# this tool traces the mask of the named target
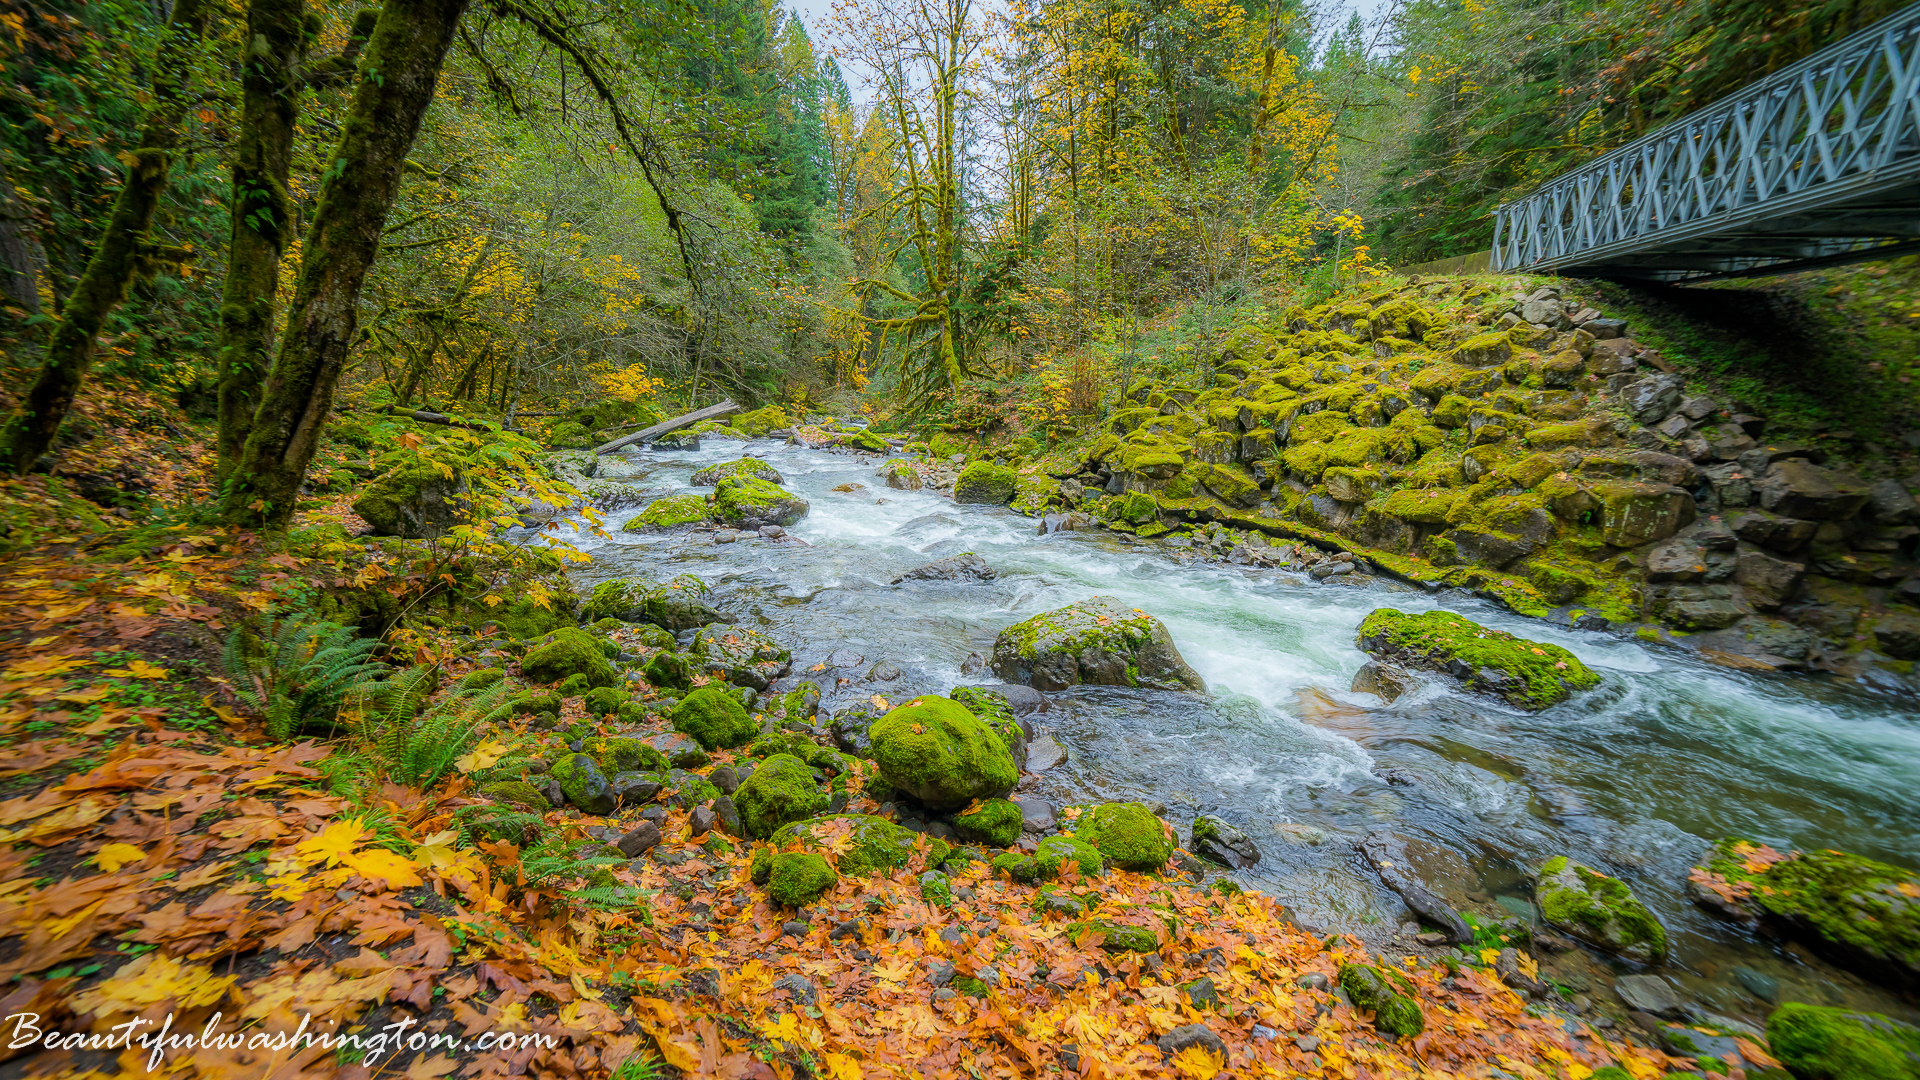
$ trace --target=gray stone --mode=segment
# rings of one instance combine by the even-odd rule
[[[1298,977],[1295,981],[1296,986],[1303,989],[1325,992],[1331,988],[1331,980],[1326,974],[1319,972],[1308,972]]]
[[[1870,496],[1868,486],[1857,477],[1817,466],[1804,459],[1790,458],[1772,463],[1757,486],[1761,504],[1766,509],[1783,516],[1814,521],[1835,521],[1851,517],[1866,505]]]
[[[1010,800],[1021,810],[1023,831],[1038,833],[1051,831],[1057,823],[1057,814],[1052,802],[1038,797],[1020,797]]]
[[[722,529],[716,531],[713,536],[713,543],[718,544],[731,544],[737,542],[739,534],[737,530],[729,529]]]
[[[660,829],[657,824],[651,821],[642,821],[641,823],[621,836],[613,845],[627,858],[635,858],[657,845],[662,838]]]
[[[1403,841],[1384,828],[1375,828],[1358,845],[1361,854],[1373,867],[1385,885],[1398,894],[1411,910],[1425,922],[1447,932],[1455,943],[1473,941],[1473,931],[1456,911],[1427,889],[1415,873]]]
[[[617,773],[610,781],[613,794],[621,806],[632,807],[652,801],[663,788],[662,784],[651,775],[635,771]]]
[[[968,552],[913,569],[893,579],[891,584],[899,584],[908,581],[986,582],[997,579],[997,572],[979,555]]]
[[[1361,666],[1350,687],[1351,692],[1372,694],[1388,704],[1416,688],[1416,680],[1405,669],[1385,661],[1371,660]]]
[[[1616,980],[1614,990],[1629,1009],[1668,1019],[1678,1020],[1685,1016],[1686,1007],[1672,983],[1665,977],[1653,975],[1625,975]]]
[[[1191,831],[1193,852],[1202,858],[1235,869],[1244,869],[1259,862],[1261,855],[1252,838],[1239,828],[1214,815],[1202,815],[1194,820]]]
[[[903,673],[898,667],[887,661],[883,660],[874,665],[867,673],[867,678],[874,681],[893,681],[902,677]]]
[[[1765,608],[1777,607],[1791,596],[1805,570],[1804,564],[1779,558],[1756,549],[1749,548],[1738,552],[1734,580],[1744,588],[1748,597],[1757,606]]]
[[[794,920],[783,922],[781,928],[781,935],[799,940],[805,939],[811,929],[807,923]]]
[[[1126,686],[1206,692],[1203,679],[1184,661],[1163,623],[1109,596],[1098,596],[1040,615],[1002,631],[996,639],[991,663],[996,674],[1005,681],[1023,683],[1045,692],[1082,684]]]
[[[1737,982],[1749,993],[1763,1001],[1774,1004],[1779,1001],[1780,985],[1777,979],[1746,966],[1736,966],[1732,972]]]
[[[1699,580],[1708,572],[1702,547],[1689,540],[1677,537],[1653,548],[1647,556],[1646,579],[1652,582],[1689,582]]]
[[[730,796],[723,795],[714,799],[710,805],[717,827],[729,835],[738,838],[744,838],[745,834],[739,816],[737,808]]]
[[[1751,511],[1731,518],[1731,524],[1736,536],[1740,539],[1777,552],[1790,552],[1802,548],[1812,540],[1819,527],[1815,522],[1786,517],[1762,511]]]
[[[1676,413],[1654,426],[1654,430],[1663,437],[1674,440],[1678,440],[1684,437],[1691,429],[1691,424],[1688,418],[1681,414]]]
[[[810,1006],[817,1004],[818,996],[817,989],[811,981],[801,974],[789,974],[774,981],[773,987],[776,991],[785,990],[796,1004]]]
[[[1168,1055],[1176,1055],[1189,1048],[1197,1046],[1207,1051],[1224,1057],[1227,1050],[1223,1040],[1203,1024],[1189,1024],[1174,1028],[1158,1040],[1158,1047]]]
[[[1667,417],[1678,405],[1681,397],[1682,381],[1678,375],[1659,374],[1645,377],[1630,384],[1621,392],[1621,401],[1639,424],[1652,425]]]
[[[779,539],[784,537],[786,533],[785,529],[779,525],[762,525],[758,530],[759,535],[764,538],[771,539]]]
[[[1686,397],[1677,408],[1679,412],[1694,421],[1702,421],[1716,411],[1717,405],[1709,398],[1702,396]]]
[[[709,806],[696,806],[689,815],[689,827],[693,836],[701,836],[712,830],[717,824],[716,817]]]
[[[1579,323],[1579,328],[1598,340],[1603,341],[1626,338],[1628,324],[1626,320],[1611,318],[1596,318]]]
[[[731,795],[737,790],[741,782],[741,778],[737,770],[731,766],[721,766],[708,775],[708,781],[724,794]]]
[[[704,766],[710,760],[696,741],[685,735],[675,732],[662,732],[644,737],[642,741],[662,753],[668,760],[671,766],[677,769],[690,769]]]
[[[929,961],[928,972],[928,980],[930,985],[936,988],[944,987],[950,984],[956,973],[955,965],[950,961],[935,958]]]
[[[1869,505],[1871,513],[1876,520],[1885,524],[1904,525],[1920,522],[1920,506],[1911,494],[1895,480],[1883,479],[1872,483],[1869,488]]]

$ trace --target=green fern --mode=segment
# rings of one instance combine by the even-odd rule
[[[580,856],[580,849],[593,843],[584,839],[567,840],[550,834],[520,854],[521,872],[528,888],[557,884],[575,879],[585,879],[586,885],[567,889],[567,902],[572,906],[605,909],[630,908],[640,897],[640,891],[631,887],[610,884],[610,869],[626,864],[627,860],[615,855]]]
[[[401,783],[425,789],[446,775],[458,758],[473,746],[486,719],[503,702],[507,689],[503,683],[480,690],[457,692],[437,702],[427,704],[439,683],[438,668],[416,666],[385,682],[377,692],[371,689],[361,691],[362,705],[352,722],[355,732],[382,763],[389,778]]]
[[[223,663],[240,700],[263,717],[270,739],[290,739],[302,730],[333,723],[343,698],[353,687],[368,680],[383,667],[369,658],[380,645],[377,640],[359,638],[352,629],[321,620],[289,618],[265,621],[258,634],[244,625],[236,627],[229,638]]]

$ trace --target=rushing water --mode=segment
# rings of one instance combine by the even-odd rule
[[[1781,980],[1784,998],[1861,1006],[1916,1018],[1897,1001],[1794,950],[1753,941],[1690,904],[1683,891],[1687,871],[1710,839],[1737,834],[1782,847],[1834,847],[1913,867],[1920,856],[1920,722],[1908,705],[1813,680],[1733,672],[1625,637],[1553,628],[1462,595],[1432,595],[1383,579],[1323,585],[1298,574],[1201,562],[1174,546],[1101,531],[1037,535],[1036,522],[1003,509],[956,505],[937,493],[892,491],[874,476],[875,460],[766,442],[709,441],[700,452],[642,452],[636,485],[654,496],[684,490],[695,467],[748,453],[771,462],[812,509],[790,532],[806,545],[758,539],[716,546],[708,533],[641,534],[616,531],[637,510],[610,515],[606,537],[576,532],[568,538],[594,556],[582,580],[695,573],[715,588],[718,604],[794,649],[796,671],[820,682],[829,710],[879,691],[892,699],[993,679],[973,666],[1005,625],[1095,594],[1111,595],[1162,618],[1187,661],[1208,681],[1210,696],[1088,687],[1060,693],[1037,722],[1069,750],[1069,762],[1045,775],[1043,792],[1062,799],[1135,798],[1162,801],[1177,824],[1214,812],[1246,829],[1264,853],[1246,883],[1291,901],[1305,919],[1386,940],[1410,915],[1353,854],[1352,840],[1383,824],[1406,838],[1429,882],[1457,905],[1491,914],[1528,912],[1526,871],[1561,853],[1623,877],[1666,923],[1676,946],[1667,969],[1695,996],[1734,1016],[1765,1013],[1730,973],[1739,964]],[[1447,607],[1489,625],[1565,646],[1605,677],[1601,688],[1532,716],[1433,682],[1392,704],[1346,690],[1366,657],[1353,645],[1356,627],[1371,609]],[[904,571],[965,550],[980,553],[1000,574],[992,584],[888,583]],[[894,682],[869,681],[867,671],[883,659],[905,673]],[[1579,954],[1556,962],[1568,973],[1592,961]]]

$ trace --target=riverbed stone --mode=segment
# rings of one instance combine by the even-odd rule
[[[1371,656],[1410,667],[1441,672],[1460,680],[1466,688],[1491,693],[1518,707],[1535,712],[1565,700],[1574,692],[1598,685],[1601,678],[1563,647],[1524,639],[1471,621],[1455,613],[1437,610],[1414,615],[1384,608],[1373,611],[1360,626],[1356,643]]]
[[[1686,1005],[1671,981],[1661,975],[1631,974],[1619,977],[1615,982],[1614,991],[1631,1010],[1666,1019],[1682,1019],[1686,1014]]]
[[[1201,815],[1194,820],[1191,829],[1191,846],[1194,853],[1204,859],[1235,869],[1245,869],[1260,861],[1260,853],[1253,839],[1237,827],[1214,815]]]
[[[1416,1035],[1424,1030],[1424,1015],[1418,1003],[1417,991],[1405,976],[1391,968],[1362,964],[1344,964],[1339,971],[1338,984],[1357,1008],[1373,1012],[1375,1027],[1384,1033],[1404,1037]]]
[[[906,572],[894,578],[890,584],[899,584],[909,581],[974,582],[987,582],[995,580],[998,574],[980,555],[970,552],[965,552]]]
[[[1165,627],[1158,619],[1108,596],[1096,596],[1070,606],[1039,615],[1003,630],[995,642],[991,666],[998,677],[1047,691],[1085,684],[1127,686],[1205,692],[1205,682],[1184,662]]]
[[[924,694],[882,716],[869,729],[873,756],[884,778],[897,789],[932,809],[958,809],[977,799],[1004,797],[1020,776],[1011,752],[991,727],[954,699]]]
[[[956,503],[964,503],[1003,506],[1011,502],[1016,492],[1017,475],[1012,468],[1001,466],[983,460],[973,462],[964,469],[955,481],[953,497]]]
[[[606,618],[650,624],[675,633],[729,619],[707,602],[708,588],[701,579],[687,573],[661,583],[639,578],[617,578],[595,584],[583,609],[582,620],[591,623]]]
[[[816,781],[813,769],[800,759],[788,754],[776,754],[764,759],[731,796],[743,829],[748,837],[759,839],[770,837],[778,829],[790,823],[808,818],[827,808],[830,799],[828,794]]]
[[[750,628],[709,626],[697,631],[689,653],[711,675],[717,675],[738,686],[750,687],[756,691],[764,691],[790,668],[791,652],[764,632]]]
[[[1372,694],[1386,703],[1391,703],[1412,690],[1416,684],[1412,675],[1398,665],[1378,660],[1370,660],[1357,672],[1350,688],[1351,692]]]
[[[548,634],[542,643],[527,652],[520,662],[521,673],[530,681],[536,683],[556,683],[578,675],[588,688],[617,686],[621,680],[607,657],[599,639],[581,629],[563,627]]]
[[[569,803],[587,813],[602,815],[611,813],[617,804],[610,782],[597,765],[587,755],[575,753],[561,758],[553,764],[550,773]]]
[[[1625,883],[1558,855],[1541,866],[1536,878],[1535,897],[1547,922],[1595,947],[1641,962],[1654,962],[1665,956],[1668,936],[1660,921],[1636,898]]]
[[[1768,1051],[1798,1076],[1837,1080],[1882,1080],[1920,1080],[1920,1028],[1877,1014],[1792,1002],[1782,1005],[1767,1020]]]
[[[729,462],[712,464],[697,470],[691,475],[688,482],[697,487],[715,486],[723,479],[745,476],[752,476],[776,485],[784,484],[784,477],[768,462],[755,458],[741,458]]]
[[[713,517],[721,523],[739,528],[757,529],[763,525],[772,524],[785,527],[794,525],[807,515],[809,508],[807,501],[777,485],[754,475],[744,474],[722,478],[716,485],[713,507]]]
[[[672,708],[670,716],[674,729],[695,739],[706,750],[733,748],[745,745],[753,740],[759,730],[739,698],[722,687],[709,684],[690,693]]]
[[[1167,826],[1145,805],[1132,802],[1116,802],[1102,804],[1078,818],[1074,834],[1100,851],[1110,865],[1137,871],[1157,871],[1166,864],[1176,846]]]

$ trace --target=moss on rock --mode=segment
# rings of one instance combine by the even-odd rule
[[[784,484],[784,478],[771,464],[756,458],[741,458],[733,461],[705,466],[692,474],[688,482],[694,486],[714,486],[724,479],[748,476],[755,477],[776,485]]]
[[[825,858],[817,854],[805,852],[782,852],[772,856],[767,886],[769,900],[788,907],[802,907],[812,903],[836,884],[839,876]]]
[[[1010,847],[1020,837],[1024,820],[1020,809],[1010,801],[1003,799],[989,799],[954,816],[952,827],[961,839],[975,843],[981,843],[1000,848]]]
[[[1080,817],[1074,834],[1099,850],[1111,865],[1133,871],[1158,871],[1173,854],[1174,843],[1165,825],[1144,804],[1128,803],[1105,803]]]
[[[526,653],[520,661],[521,672],[528,680],[538,683],[556,683],[576,675],[584,677],[587,687],[610,687],[619,685],[619,677],[600,645],[600,640],[578,628],[562,627],[548,635],[544,643]]]
[[[1161,621],[1112,597],[1096,596],[1070,606],[1036,616],[1007,628],[996,638],[992,659],[993,671],[1002,678],[1044,690],[1057,690],[1080,684],[1115,685],[1205,692],[1205,682],[1186,664]]]
[[[950,693],[950,697],[965,707],[993,731],[1007,748],[1013,758],[1017,769],[1024,771],[1027,763],[1027,730],[1015,715],[1011,705],[1005,697],[987,687],[955,687]]]
[[[1345,964],[1339,971],[1338,984],[1357,1008],[1373,1011],[1376,1029],[1388,1034],[1403,1037],[1417,1035],[1424,1030],[1424,1016],[1410,983],[1396,971],[1364,964]]]
[[[1569,698],[1574,691],[1597,686],[1601,679],[1564,647],[1530,641],[1476,623],[1452,612],[1437,610],[1413,615],[1386,608],[1374,610],[1362,623],[1357,636],[1357,645],[1373,657],[1453,675],[1470,688],[1486,690],[1523,709],[1539,710]]]
[[[1656,962],[1667,953],[1667,936],[1663,926],[1635,896],[1625,883],[1559,856],[1546,862],[1539,871],[1534,895],[1547,921],[1577,938],[1602,949],[1644,963]]]
[[[1920,1030],[1882,1015],[1790,1002],[1779,1007],[1767,1020],[1767,1034],[1770,1053],[1803,1080],[1920,1080]]]
[[[849,877],[867,877],[908,868],[924,837],[926,847],[924,865],[931,867],[945,861],[954,848],[944,840],[916,832],[874,815],[840,814],[794,821],[770,833],[770,850],[800,849],[837,852],[834,857],[838,874]]]
[[[668,631],[676,632],[726,620],[722,614],[706,602],[707,585],[694,575],[681,575],[663,583],[634,578],[619,578],[601,582],[594,587],[584,607],[582,619],[590,623],[606,618],[648,623]]]
[[[830,797],[816,782],[812,768],[798,758],[783,753],[765,759],[734,793],[733,799],[747,835],[754,838],[768,838],[782,826],[810,817],[826,808]]]
[[[1109,952],[1144,954],[1154,952],[1159,946],[1158,935],[1148,927],[1121,923],[1107,919],[1094,919],[1070,923],[1066,928],[1068,939],[1078,944],[1084,942],[1092,935],[1101,935],[1100,947]]]
[[[353,504],[353,510],[372,527],[376,535],[421,539],[438,538],[462,519],[467,502],[463,495],[468,486],[465,477],[456,472],[444,471],[439,464],[414,458],[395,459],[392,467],[376,479]]]
[[[675,528],[704,522],[709,517],[709,507],[703,496],[688,493],[663,497],[648,504],[642,512],[627,521],[622,527],[623,532],[640,532],[655,529]]]
[[[532,784],[524,781],[501,781],[487,784],[478,789],[480,794],[499,802],[504,802],[530,811],[545,812],[553,807],[544,794]]]
[[[616,802],[609,780],[592,759],[583,754],[570,754],[560,759],[551,766],[550,774],[559,784],[568,802],[587,813],[602,815],[613,812]]]
[[[1082,877],[1098,877],[1105,871],[1106,858],[1099,850],[1076,836],[1056,835],[1043,838],[1031,856],[1011,851],[995,857],[989,867],[996,873],[1006,873],[1012,880],[1025,884],[1054,880],[1068,862],[1075,863]]]
[[[707,750],[738,747],[747,744],[758,734],[758,728],[737,696],[720,687],[708,685],[690,693],[674,706],[670,714],[673,728],[695,739]]]
[[[1013,469],[983,461],[975,461],[967,466],[956,479],[953,498],[955,502],[991,505],[1008,505],[1016,494],[1018,477]]]
[[[873,755],[885,779],[894,787],[933,809],[955,809],[976,799],[1003,796],[1018,781],[1018,771],[1010,751],[990,727],[955,700],[927,694],[887,713],[870,727]]]
[[[635,738],[614,736],[590,738],[583,741],[581,750],[608,776],[631,771],[666,773],[671,767],[665,755],[653,747]]]

